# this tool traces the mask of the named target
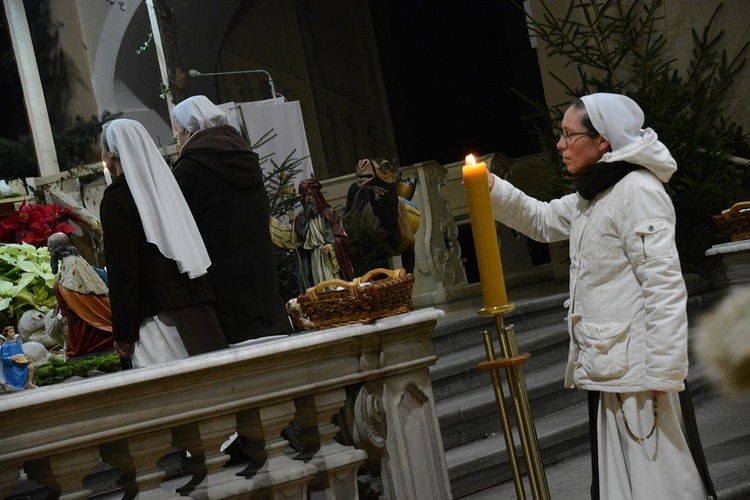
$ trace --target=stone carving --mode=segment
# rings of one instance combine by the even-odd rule
[[[444,168],[426,168],[425,171],[426,178],[429,183],[439,186],[444,186],[447,182],[446,176]]]
[[[440,226],[441,230],[445,236],[446,240],[446,244],[450,249],[453,242],[457,240],[458,236],[458,227],[455,221],[452,217],[443,217],[440,222]]]
[[[375,492],[382,492],[387,489],[386,498],[396,498],[391,475],[391,466],[387,443],[388,432],[386,414],[383,399],[383,389],[381,385],[366,384],[361,388],[354,405],[355,420],[354,435],[358,447],[364,449],[367,453],[369,458],[379,458],[379,463],[373,463],[372,459],[368,463],[372,476],[365,478],[360,478],[360,487],[366,486],[365,490],[368,497]]]
[[[447,285],[453,284],[456,279],[456,272],[450,262],[450,256],[448,251],[444,248],[435,246],[432,251],[432,256],[435,267],[443,283]]]
[[[387,433],[387,428],[381,390],[378,388],[373,389],[365,385],[360,391],[356,401],[354,409],[355,415],[355,439],[360,447],[364,448],[369,451],[374,451],[377,455],[381,455],[385,452]]]

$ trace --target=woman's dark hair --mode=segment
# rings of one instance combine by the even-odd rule
[[[77,248],[68,242],[67,238],[61,242],[55,242],[48,244],[48,248],[50,256],[50,267],[54,274],[57,274],[58,270],[58,265],[65,257],[74,256],[79,256],[80,254]]]
[[[585,129],[593,133],[600,134],[593,125],[591,121],[587,111],[583,100],[579,98],[574,101],[570,106],[582,112],[580,115],[580,120]]]

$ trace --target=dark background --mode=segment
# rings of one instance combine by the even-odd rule
[[[519,2],[508,0],[482,1],[386,0],[372,3],[373,18],[381,54],[383,71],[402,165],[433,159],[442,164],[462,161],[468,152],[480,155],[498,152],[514,157],[535,153],[539,149],[529,134],[530,126],[521,117],[532,113],[532,107],[511,90],[515,89],[536,100],[544,102],[543,91],[536,53],[531,47]]]
[[[530,45],[519,0],[499,0],[431,1],[427,0],[372,0],[370,5],[401,165],[431,160],[444,164],[462,161],[467,153],[478,155],[499,152],[514,157],[535,153],[538,149],[529,133],[530,126],[522,118],[533,110],[512,89],[543,102],[543,93],[536,54]],[[57,30],[50,24],[47,0],[25,3],[53,128],[62,128],[62,112],[69,96],[62,86],[66,76],[56,39]],[[0,17],[0,117],[0,137],[13,140],[29,132],[22,92],[3,13]]]

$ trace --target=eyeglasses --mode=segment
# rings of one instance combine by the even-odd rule
[[[562,131],[560,138],[565,140],[567,145],[569,146],[574,142],[570,139],[576,136],[595,136],[599,134],[595,132],[576,132],[570,133]]]

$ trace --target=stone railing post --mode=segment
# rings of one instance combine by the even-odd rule
[[[284,454],[289,442],[281,437],[281,432],[294,418],[295,407],[293,401],[289,400],[271,405],[244,411],[238,414],[238,434],[247,438],[249,442],[245,449],[251,460],[246,469],[238,474],[252,480],[252,491],[261,493],[270,498],[279,498],[295,500],[306,500],[308,483],[312,480],[317,470],[314,465],[297,462]]]
[[[15,464],[0,464],[0,498],[5,498],[11,495],[16,488],[19,479],[20,473],[19,467]]]
[[[193,474],[192,479],[185,485],[176,490],[180,494],[209,498],[224,487],[228,483],[234,483],[233,478],[228,479],[220,474],[225,463],[229,461],[230,456],[221,452],[220,447],[236,430],[236,420],[234,414],[228,414],[210,419],[193,422],[175,427],[172,430],[175,448],[187,450],[191,454],[187,461],[187,467]]]
[[[413,298],[415,305],[427,305],[447,302],[454,299],[477,295],[476,286],[469,285],[461,256],[461,249],[458,239],[458,227],[451,213],[450,207],[442,191],[447,182],[447,169],[436,162],[431,161],[403,167],[401,176],[405,178],[412,176],[418,178],[415,194],[412,201],[420,211],[420,227],[416,234],[415,251],[416,255],[415,280]]]
[[[345,500],[357,498],[357,471],[367,458],[365,451],[340,444],[334,439],[340,428],[332,422],[334,417],[346,403],[346,393],[343,387],[329,392],[303,396],[296,400],[297,410],[297,421],[303,428],[302,438],[306,444],[306,449],[295,458],[304,462],[311,462],[317,469],[316,487],[328,491],[328,500]]]
[[[95,471],[99,463],[99,451],[97,446],[90,446],[60,454],[29,461],[24,463],[24,469],[29,478],[55,492],[62,492],[58,499],[64,500],[87,499],[93,492],[82,485],[85,477]]]
[[[138,495],[140,499],[149,499],[164,498],[165,493],[159,486],[166,473],[157,464],[160,458],[167,454],[172,449],[172,435],[169,429],[165,429],[131,437],[100,445],[101,457],[103,461],[121,470],[122,474],[117,484],[122,487],[126,497],[133,498]]]

